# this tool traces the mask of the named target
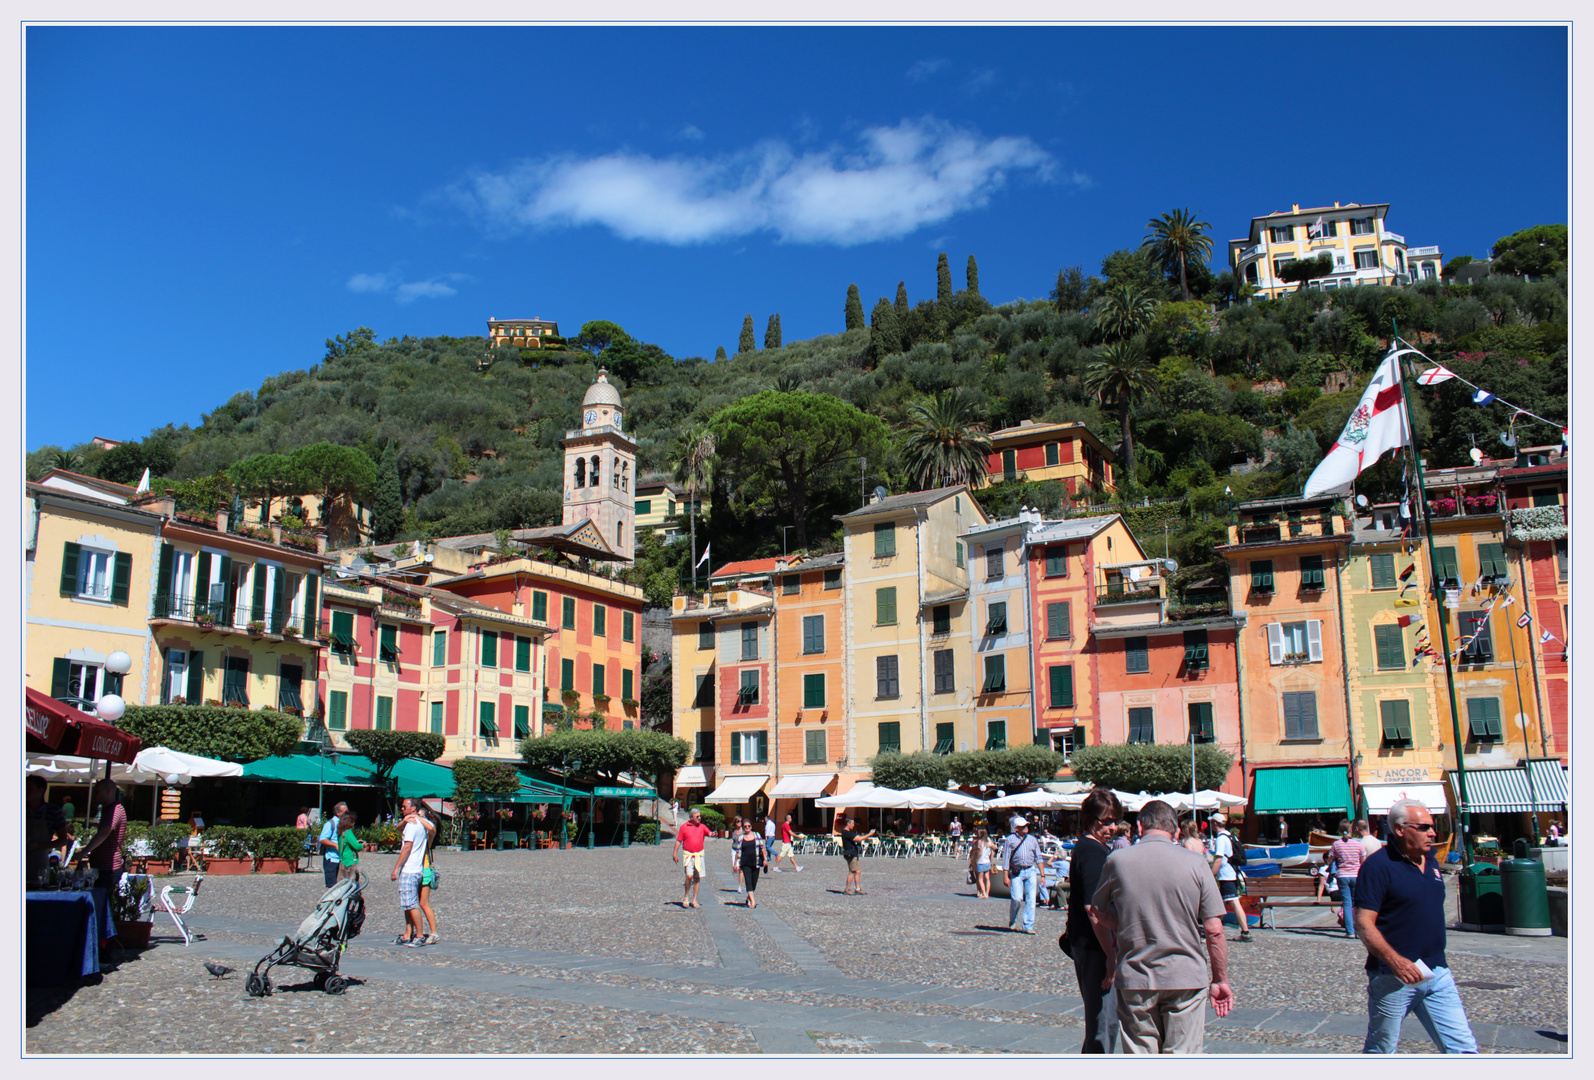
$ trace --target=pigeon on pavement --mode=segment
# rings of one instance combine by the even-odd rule
[[[223,978],[228,974],[234,972],[234,968],[216,964],[207,961],[202,964],[210,974],[217,979]]]

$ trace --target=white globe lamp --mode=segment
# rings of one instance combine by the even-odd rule
[[[132,660],[128,652],[117,650],[108,655],[105,662],[105,668],[108,672],[119,675],[125,675],[131,671]]]
[[[94,706],[97,717],[113,724],[125,715],[126,705],[122,697],[115,694],[105,694],[96,701]]]

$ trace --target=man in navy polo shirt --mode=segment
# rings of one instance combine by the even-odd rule
[[[1369,954],[1367,962],[1369,1023],[1363,1053],[1395,1053],[1404,1016],[1413,1011],[1439,1049],[1446,1053],[1477,1053],[1477,1047],[1445,957],[1444,886],[1437,860],[1433,857],[1434,827],[1430,813],[1419,801],[1400,799],[1389,810],[1391,841],[1362,864],[1354,896],[1356,930]]]

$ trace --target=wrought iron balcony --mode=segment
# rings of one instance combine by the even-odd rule
[[[1135,603],[1159,600],[1163,598],[1162,580],[1158,578],[1138,583],[1129,581],[1104,585],[1097,587],[1096,606],[1124,603]]]

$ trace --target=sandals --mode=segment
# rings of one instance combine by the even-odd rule
[[[431,945],[439,942],[440,938],[436,933],[432,933],[423,937],[423,945]]]

